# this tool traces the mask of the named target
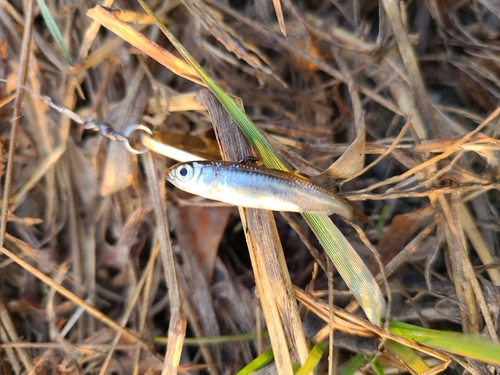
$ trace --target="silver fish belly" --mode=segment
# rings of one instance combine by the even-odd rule
[[[260,167],[253,166],[243,163],[196,161],[177,164],[166,171],[166,179],[180,189],[199,196],[239,206],[272,210],[331,215],[337,214],[351,220],[362,221],[367,221],[366,217],[353,206],[350,202],[303,177],[292,173]]]

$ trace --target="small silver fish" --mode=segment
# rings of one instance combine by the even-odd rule
[[[264,209],[278,211],[285,211],[328,215],[337,214],[351,220],[367,222],[368,218],[347,200],[299,175],[287,172],[249,165],[245,163],[198,161],[179,163],[166,171],[166,179],[175,186],[184,191],[210,199],[244,207]]]

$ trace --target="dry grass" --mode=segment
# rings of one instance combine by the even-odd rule
[[[219,141],[223,158],[236,161],[252,153],[239,133],[209,93],[201,91],[199,76],[174,53],[161,52],[153,42],[173,50],[135,2],[122,1],[118,6],[130,12],[99,13],[102,20],[123,20],[118,37],[87,17],[87,5],[48,4],[74,62],[66,62],[33,1],[0,2],[0,136],[3,198],[0,315],[1,359],[3,372],[134,373],[156,372],[235,373],[272,344],[276,360],[266,371],[292,374],[291,361],[306,362],[309,347],[325,338],[335,310],[335,346],[321,362],[319,372],[340,371],[354,353],[376,355],[383,331],[348,314],[357,310],[339,276],[327,277],[331,265],[301,216],[230,208],[214,204],[180,193],[157,179],[174,160],[157,155],[134,156],[118,143],[87,131],[47,106],[38,96],[47,94],[53,101],[84,116],[98,117],[120,132],[129,124],[146,123],[159,132],[161,139],[186,152],[205,151],[216,159],[215,138]],[[445,330],[481,334],[498,343],[499,300],[500,154],[498,107],[500,96],[500,3],[495,0],[373,2],[369,0],[292,3],[288,0],[225,3],[215,0],[148,3],[215,80],[243,103],[249,115],[297,170],[328,186],[339,185],[342,193],[374,220],[359,233],[338,218],[333,219],[383,285],[377,262],[366,246],[373,243],[385,268],[391,294],[390,319]],[[451,372],[491,373],[496,370],[474,360],[454,357]],[[387,367],[402,367],[389,351],[378,357]],[[122,40],[134,39],[149,58]],[[226,336],[250,334],[250,338],[231,341]],[[346,313],[327,305],[333,299]],[[245,242],[244,231],[254,240]]]

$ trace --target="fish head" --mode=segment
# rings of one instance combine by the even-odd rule
[[[195,162],[183,162],[175,165],[167,170],[165,174],[167,180],[175,186],[180,189],[192,193],[196,188],[196,184],[199,178],[202,171],[202,164]]]

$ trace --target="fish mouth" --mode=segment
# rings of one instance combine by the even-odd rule
[[[170,182],[173,182],[173,174],[175,167],[175,166],[172,167],[166,170],[165,175],[166,180]]]
[[[167,177],[172,175],[174,170],[182,163],[176,163],[176,164],[172,166],[165,171],[165,176]]]
[[[174,170],[171,168],[169,168],[165,173],[165,179],[173,185],[176,186],[175,181],[174,174]]]

